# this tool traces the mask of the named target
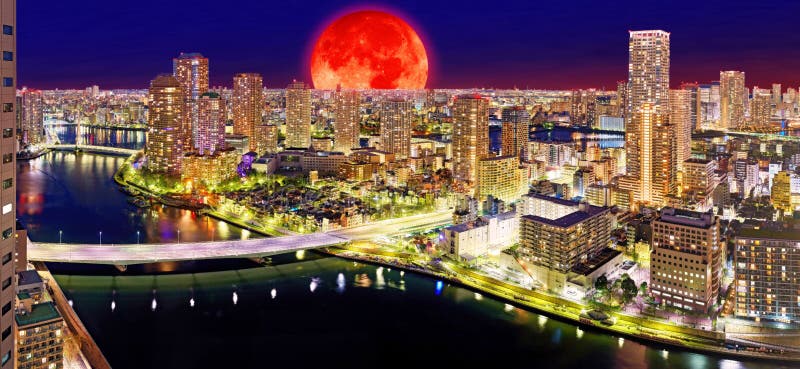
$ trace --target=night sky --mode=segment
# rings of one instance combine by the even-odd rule
[[[102,88],[146,88],[150,80],[159,73],[171,73],[171,59],[180,52],[199,52],[210,58],[211,84],[229,86],[234,72],[260,72],[267,87],[282,88],[294,78],[311,82],[308,61],[312,44],[325,25],[344,12],[365,8],[387,10],[407,20],[417,30],[427,48],[431,70],[427,86],[433,88],[475,87],[568,89],[593,87],[615,89],[615,81],[627,78],[627,30],[662,29],[671,32],[672,62],[671,82],[675,87],[682,81],[717,81],[721,69],[745,70],[748,86],[768,87],[773,81],[796,87],[800,82],[800,27],[797,22],[800,6],[799,1],[667,1],[507,0],[491,1],[451,0],[350,2],[329,0],[243,1],[157,0],[122,1],[96,0],[18,0],[18,41],[19,85],[37,88],[80,88],[97,83]]]

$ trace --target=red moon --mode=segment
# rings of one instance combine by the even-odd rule
[[[311,72],[314,85],[316,89],[334,89],[339,85],[347,89],[424,89],[428,74],[428,59],[423,43],[415,31],[404,21],[398,17],[381,11],[358,11],[338,18],[324,30],[315,45],[311,58]]]

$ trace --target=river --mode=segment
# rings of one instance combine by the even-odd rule
[[[130,269],[122,274],[112,267],[57,264],[49,265],[75,309],[115,369],[164,368],[346,367],[351,368],[414,367],[681,368],[766,368],[772,366],[656,347],[590,330],[532,313],[464,288],[414,274],[307,252],[273,257],[273,266],[260,266],[252,262],[166,263]],[[206,239],[213,228],[219,238],[226,228],[228,238],[249,236],[238,228],[175,209],[143,210],[129,205],[110,178],[122,159],[92,154],[52,153],[28,163],[20,163],[18,214],[34,240],[57,241],[61,229],[64,242],[93,242],[102,230],[104,243],[133,242],[136,230],[141,230],[141,242],[177,241],[177,229],[182,229],[181,240]]]

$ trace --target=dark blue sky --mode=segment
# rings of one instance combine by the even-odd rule
[[[773,81],[796,87],[800,82],[800,28],[796,18],[800,11],[799,1],[751,1],[663,0],[659,1],[515,0],[484,1],[452,0],[350,2],[330,0],[240,1],[165,0],[111,1],[18,0],[18,56],[20,85],[41,88],[80,88],[97,83],[103,88],[145,88],[155,75],[171,71],[171,59],[180,52],[200,52],[210,59],[212,85],[230,85],[233,73],[250,71],[262,73],[267,87],[283,87],[294,78],[310,81],[308,66],[309,50],[319,32],[336,15],[351,9],[374,8],[391,10],[413,24],[423,39],[432,65],[427,87],[570,88],[615,88],[615,81],[627,78],[627,30],[662,28],[672,33],[672,83],[716,80],[720,69],[741,69],[747,73],[747,84],[766,87]]]

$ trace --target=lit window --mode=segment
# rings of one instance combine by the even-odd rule
[[[13,205],[9,203],[9,204],[4,205],[2,209],[2,214],[4,215],[10,213],[13,209]]]

